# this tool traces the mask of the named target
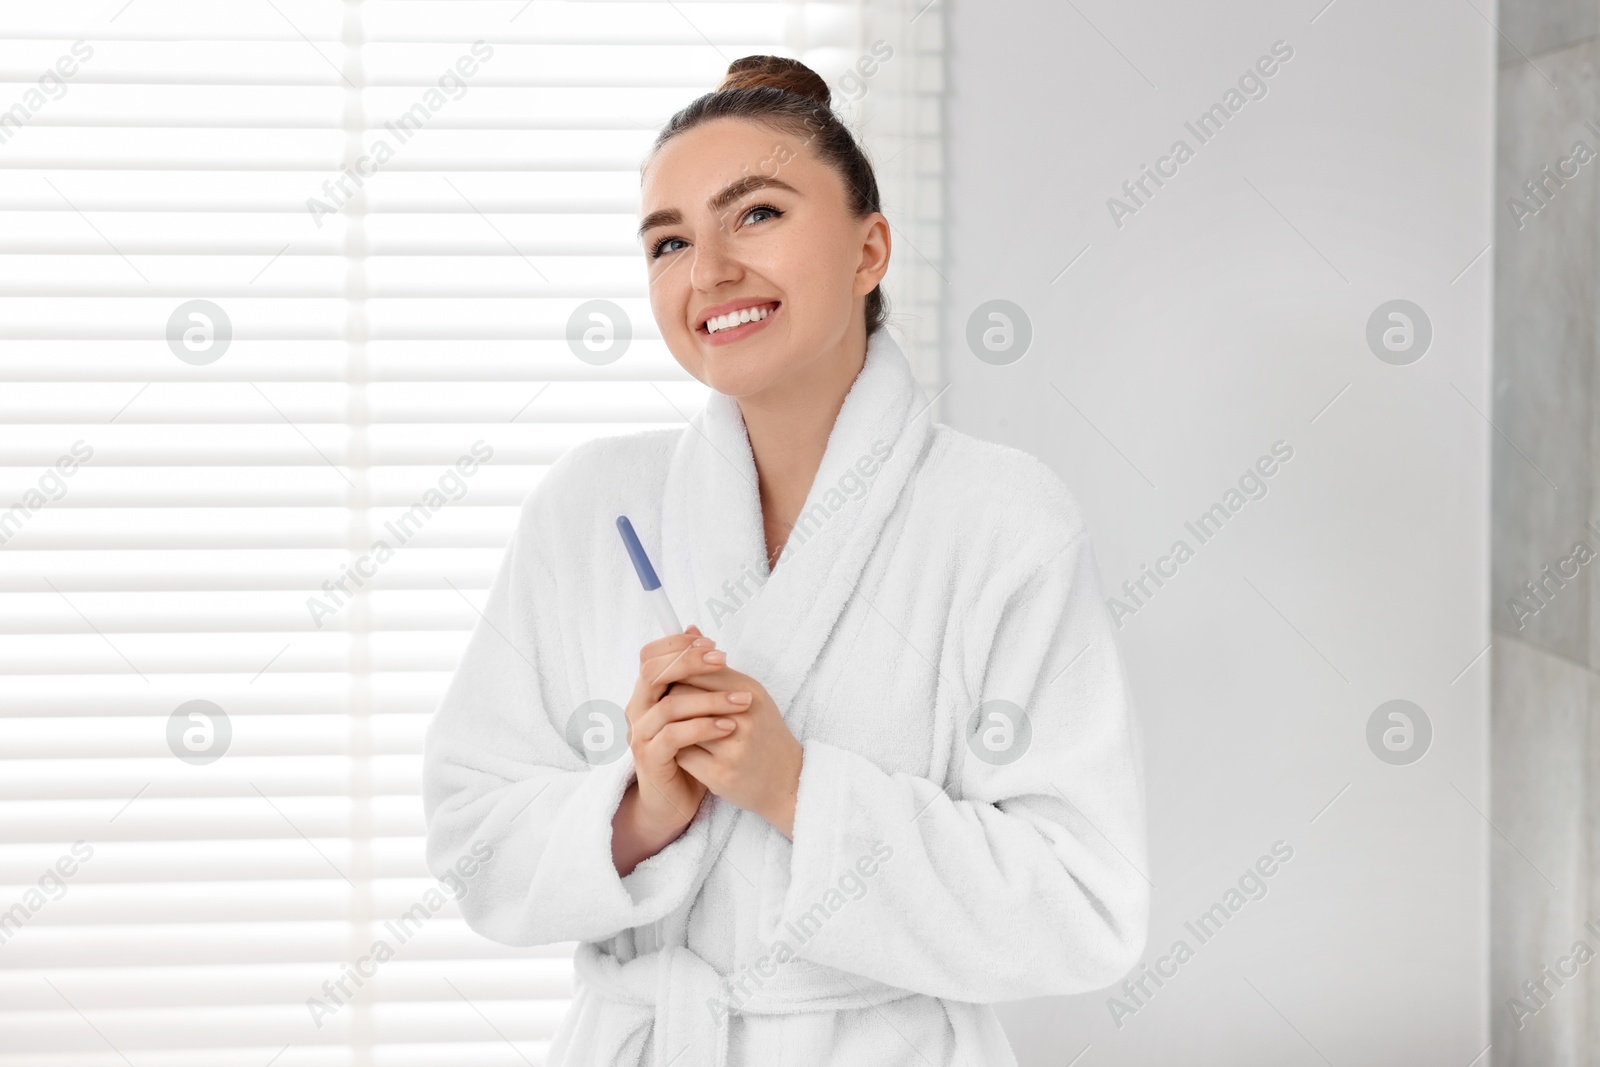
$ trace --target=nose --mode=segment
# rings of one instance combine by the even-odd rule
[[[691,253],[690,281],[697,291],[711,292],[724,283],[737,281],[742,274],[742,267],[722,231],[718,228],[697,239]]]

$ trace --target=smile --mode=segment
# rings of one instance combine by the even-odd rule
[[[698,331],[710,344],[727,344],[744,338],[764,327],[781,307],[781,302],[775,301],[750,305],[722,315],[712,317],[702,324]]]

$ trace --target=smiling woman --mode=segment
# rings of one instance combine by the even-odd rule
[[[861,369],[867,337],[884,326],[888,311],[880,283],[889,266],[891,243],[872,166],[848,129],[832,114],[827,84],[803,64],[771,55],[735,60],[717,92],[701,97],[667,123],[642,171],[643,240],[646,251],[652,312],[674,357],[691,375],[718,392],[738,399],[761,477],[769,561],[780,552],[810,487],[842,399]]]
[[[831,109],[829,87],[798,60],[756,55],[734,62],[722,84],[672,117],[643,165],[641,238],[653,315],[673,358],[713,392],[692,424],[590,441],[563,454],[529,498],[475,634],[426,737],[424,787],[431,869],[444,872],[472,841],[492,843],[497,861],[459,906],[469,925],[515,946],[576,940],[577,994],[549,1050],[549,1065],[1016,1063],[990,1001],[1093,990],[1119,979],[1143,950],[1147,912],[1141,760],[1133,714],[1080,509],[1055,474],[1031,456],[938,426],[884,320],[890,233],[869,159]],[[651,633],[631,566],[609,530],[626,513],[679,606],[708,604],[707,632]],[[627,743],[601,759],[571,747],[572,721],[610,698],[626,703]],[[714,607],[734,584],[743,595],[733,610]]]

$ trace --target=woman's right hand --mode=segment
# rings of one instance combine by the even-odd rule
[[[613,858],[619,874],[626,876],[637,864],[675,840],[692,821],[707,788],[678,765],[676,758],[679,749],[727,736],[733,728],[730,716],[749,710],[752,694],[708,691],[689,685],[672,685],[723,669],[727,657],[692,624],[686,632],[654,640],[641,648],[640,671],[625,713],[629,726],[629,742],[638,781],[629,786],[613,820]]]

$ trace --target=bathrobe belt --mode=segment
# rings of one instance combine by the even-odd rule
[[[869,1008],[917,994],[834,969],[797,961],[776,964],[770,977],[761,976],[754,968],[744,968],[744,988],[725,988],[724,976],[691,950],[673,944],[623,963],[592,942],[580,943],[574,955],[575,972],[588,987],[614,1005],[620,1017],[608,1028],[607,1046],[642,1049],[641,1031],[654,1027],[654,1062],[648,1066],[639,1058],[636,1067],[726,1067],[729,1018],[731,1012],[768,1015]]]

